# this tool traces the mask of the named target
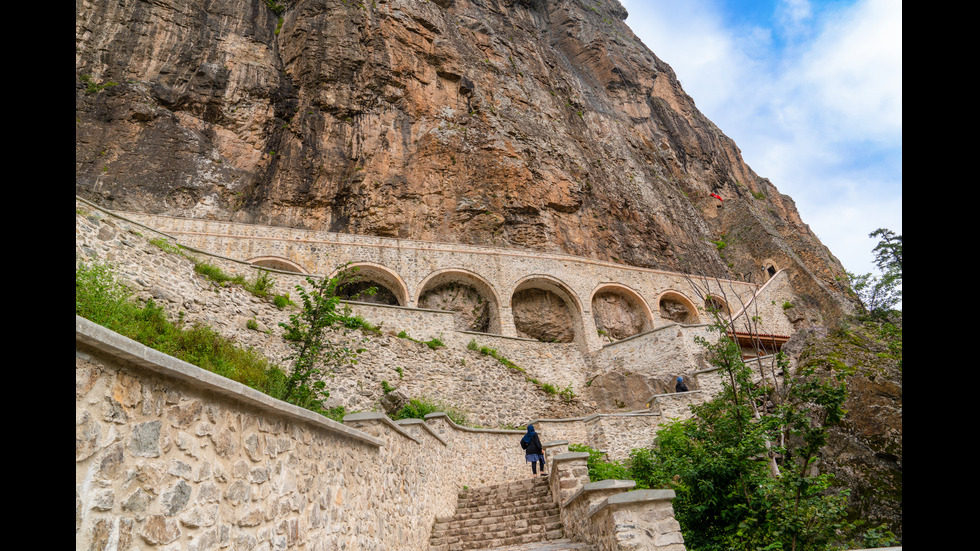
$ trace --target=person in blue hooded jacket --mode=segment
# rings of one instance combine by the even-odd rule
[[[528,425],[527,432],[521,440],[521,446],[525,451],[526,461],[531,463],[532,471],[532,476],[537,476],[537,465],[540,464],[541,472],[541,476],[546,476],[545,467],[545,463],[542,445],[538,435],[535,431],[533,425]]]

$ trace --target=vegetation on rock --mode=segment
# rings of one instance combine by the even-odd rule
[[[712,363],[726,375],[723,391],[707,403],[692,407],[693,418],[669,422],[658,431],[654,447],[634,450],[625,462],[607,462],[599,451],[583,446],[569,446],[574,451],[588,451],[590,477],[593,481],[611,478],[636,480],[638,488],[673,488],[677,497],[672,503],[689,549],[703,550],[761,549],[820,549],[889,546],[899,540],[889,526],[896,521],[885,511],[869,511],[868,500],[901,504],[901,312],[893,309],[894,301],[864,302],[863,310],[829,334],[811,335],[803,340],[796,367],[790,374],[788,358],[777,353],[773,373],[787,373],[785,385],[779,389],[764,373],[753,374],[744,361],[739,346],[725,333],[732,321],[716,318],[715,330],[722,332],[717,342],[700,339]],[[888,296],[901,296],[901,237],[879,229],[882,240],[875,252],[885,277],[878,283]],[[867,447],[866,471],[882,484],[874,489],[833,462],[836,446]],[[859,387],[865,397],[873,385],[879,394],[891,392],[894,401],[874,405],[876,415],[866,415],[861,404],[847,398],[849,386]],[[897,439],[886,434],[897,430],[884,417],[898,417]],[[852,488],[865,495],[859,500],[849,500]],[[894,528],[901,533],[900,515]]]
[[[355,362],[359,349],[349,347],[350,341],[337,344],[325,338],[325,331],[340,331],[344,328],[361,327],[346,309],[337,307],[339,300],[331,293],[341,281],[352,276],[348,273],[319,281],[309,280],[312,285],[311,293],[297,285],[304,302],[303,310],[292,316],[289,324],[281,324],[286,330],[284,337],[294,345],[293,367],[288,371],[270,361],[261,353],[251,348],[243,349],[210,327],[197,323],[187,326],[181,314],[175,322],[169,319],[165,311],[152,300],[141,302],[135,299],[130,291],[116,280],[111,266],[103,263],[83,263],[76,265],[76,314],[149,347],[255,389],[270,396],[340,421],[345,413],[343,408],[326,408],[322,402],[329,396],[323,376],[339,364]],[[245,284],[259,290],[271,288],[272,283],[260,275],[255,282]]]
[[[426,415],[433,413],[441,412],[445,413],[455,424],[468,427],[469,423],[465,412],[456,407],[425,397],[420,397],[411,399],[392,416],[392,420],[411,419],[424,419]]]
[[[289,342],[294,351],[288,358],[293,362],[283,393],[283,400],[316,411],[324,411],[323,402],[330,396],[324,378],[336,369],[357,363],[357,358],[363,349],[356,347],[367,339],[348,338],[351,327],[357,323],[346,323],[352,318],[349,306],[341,305],[341,300],[337,293],[338,289],[356,279],[356,269],[343,266],[335,277],[316,279],[312,277],[306,277],[310,290],[298,284],[296,290],[302,302],[302,310],[291,315],[288,323],[279,324],[285,331],[283,337]],[[341,335],[341,339],[328,339],[325,334],[329,331]],[[369,288],[368,294],[374,292]]]

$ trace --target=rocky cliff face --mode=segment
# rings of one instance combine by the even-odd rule
[[[898,317],[887,323],[869,323],[848,325],[830,333],[817,329],[798,332],[784,348],[791,360],[801,366],[813,367],[818,375],[823,376],[833,373],[848,373],[846,380],[848,396],[845,406],[847,413],[841,425],[832,428],[819,462],[822,471],[831,473],[839,486],[850,489],[848,510],[851,521],[862,519],[866,524],[863,529],[876,527],[883,523],[901,539],[903,534],[903,420],[902,317]]]
[[[635,265],[762,282],[770,266],[789,269],[794,286],[809,307],[800,324],[836,315],[849,308],[838,282],[844,269],[801,220],[792,200],[746,166],[736,145],[698,111],[668,66],[647,49],[624,23],[627,14],[617,0],[296,0],[283,3],[235,0],[83,0],[76,3],[76,193],[111,208],[331,230],[342,232],[557,251]]]

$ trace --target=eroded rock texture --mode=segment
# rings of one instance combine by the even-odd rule
[[[799,217],[792,200],[745,165],[735,144],[698,111],[669,68],[639,41],[625,23],[626,12],[616,0],[442,0],[423,2],[404,0],[295,0],[274,11],[265,1],[85,0],[76,3],[76,193],[110,208],[321,229],[343,232],[557,251],[635,265],[762,282],[769,266],[789,269],[798,294],[825,317],[849,308],[836,283],[844,270]]]

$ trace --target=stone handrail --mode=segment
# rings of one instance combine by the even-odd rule
[[[558,455],[553,458],[549,483],[553,496],[560,506],[560,513],[566,535],[574,540],[587,542],[601,551],[625,551],[629,549],[644,549],[668,551],[685,551],[679,523],[675,520],[670,500],[675,497],[673,490],[634,490],[636,482],[628,480],[609,480],[590,482],[587,463],[589,453],[572,452]]]
[[[384,445],[381,440],[310,411],[276,399],[242,384],[187,363],[136,342],[82,317],[76,316],[76,341],[110,354],[166,377],[177,379],[201,389],[232,398],[269,412],[294,420],[313,424],[339,436],[350,438],[378,447]]]

